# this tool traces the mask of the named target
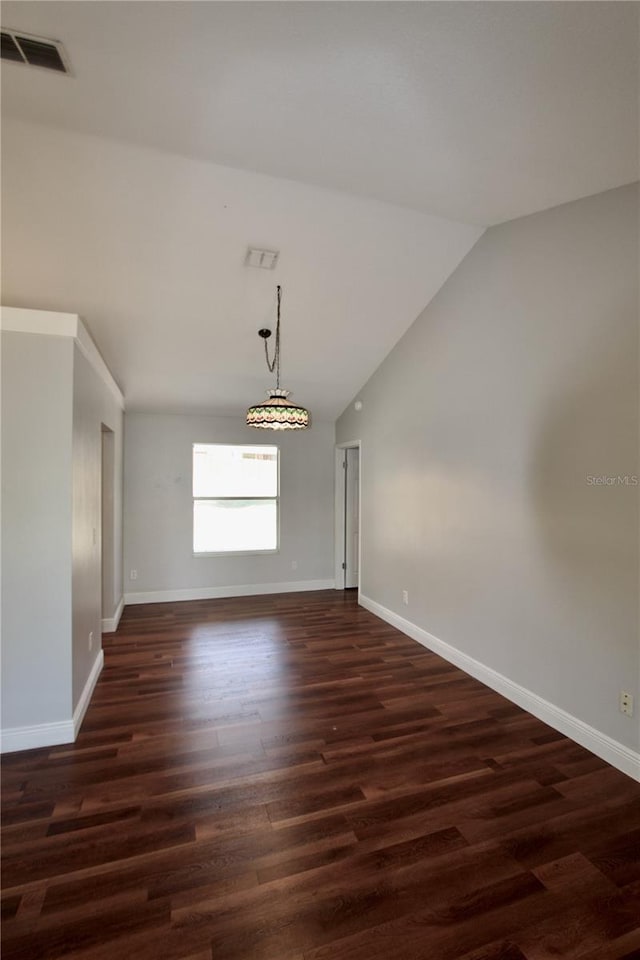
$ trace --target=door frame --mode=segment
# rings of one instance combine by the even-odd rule
[[[358,513],[358,601],[360,601],[362,578],[362,446],[361,440],[354,440],[335,444],[335,464],[334,507],[335,514],[334,525],[334,568],[335,590],[345,590],[344,555],[345,507],[345,472],[343,466],[345,449],[357,448],[359,452]]]
[[[99,502],[100,512],[98,529],[100,541],[100,587],[102,632],[105,632],[105,624],[112,620],[115,591],[115,529],[114,525],[115,493],[115,459],[116,455],[115,444],[116,438],[114,430],[102,421],[100,428],[100,489]]]

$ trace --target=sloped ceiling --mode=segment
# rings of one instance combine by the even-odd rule
[[[14,122],[7,123],[3,143],[3,301],[11,305],[78,312],[83,316],[125,395],[128,410],[198,410],[240,415],[249,404],[261,400],[274,380],[267,370],[257,329],[275,324],[276,283],[283,285],[282,384],[319,419],[334,419],[425,306],[475,241],[482,230],[395,206],[99,139]],[[275,272],[243,266],[247,244],[281,251]]]
[[[631,181],[637,177],[637,3],[374,3],[4,2],[3,25],[63,41],[72,64],[72,78],[3,63],[3,249],[4,303],[81,312],[125,393],[129,408],[240,411],[270,384],[256,330],[273,318],[276,282],[283,284],[284,381],[317,417],[335,418],[449,276],[486,226]],[[242,264],[248,243],[278,249],[282,255],[276,273],[247,270]]]

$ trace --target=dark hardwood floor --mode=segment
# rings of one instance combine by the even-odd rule
[[[457,960],[629,960],[640,957],[640,785],[357,606],[354,594],[316,593],[128,607],[117,633],[105,638],[105,666],[76,744],[6,756],[3,777],[3,960],[65,957],[93,960]]]

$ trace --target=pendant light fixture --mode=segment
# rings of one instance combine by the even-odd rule
[[[267,392],[268,399],[249,408],[246,415],[246,424],[256,428],[276,430],[305,429],[310,426],[310,415],[308,410],[288,400],[290,392],[280,388],[280,340],[281,306],[282,291],[280,285],[277,285],[277,321],[275,337],[274,359],[270,360],[267,341],[271,337],[272,331],[266,327],[257,332],[264,342],[265,354],[268,369],[270,373],[276,372],[276,388]]]

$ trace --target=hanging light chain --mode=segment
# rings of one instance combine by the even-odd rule
[[[265,356],[269,372],[272,373],[276,370],[276,388],[280,389],[280,323],[281,301],[281,286],[277,285],[277,321],[275,337],[275,344],[273,360],[269,359],[268,343],[266,337],[264,340]]]

